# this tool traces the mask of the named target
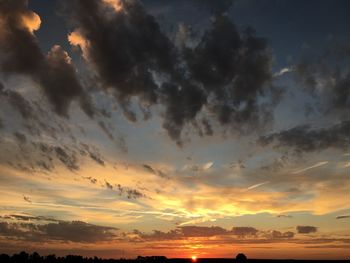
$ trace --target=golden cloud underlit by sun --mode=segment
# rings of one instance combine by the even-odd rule
[[[73,46],[79,47],[81,49],[83,56],[87,61],[88,57],[88,42],[81,34],[77,29],[76,31],[74,31],[69,34],[68,35],[68,39],[69,43]]]
[[[117,12],[120,12],[118,11],[122,10],[122,4],[120,0],[103,0],[104,3],[110,6]]]
[[[40,28],[41,24],[41,19],[39,15],[33,12],[31,12],[22,16],[22,22],[24,27],[25,27],[32,33]]]
[[[83,36],[77,31],[74,31],[68,35],[68,40],[70,44],[74,46],[79,46],[83,51],[86,48],[87,44],[87,42]]]

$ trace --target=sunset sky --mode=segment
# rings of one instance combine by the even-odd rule
[[[107,258],[133,258],[139,255],[163,255],[169,257],[233,257],[241,251],[251,258],[350,259],[350,1],[342,0],[55,0],[0,0],[0,253],[14,253],[23,250],[43,254],[97,256]]]

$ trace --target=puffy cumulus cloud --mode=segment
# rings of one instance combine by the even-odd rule
[[[267,91],[265,85],[271,80],[270,61],[270,56],[264,39],[256,37],[250,29],[241,34],[227,16],[217,16],[213,23],[212,27],[209,31],[205,32],[199,44],[193,49],[186,50],[185,54],[189,70],[193,78],[203,86],[207,93],[213,96],[212,111],[217,113],[219,121],[224,124],[229,122],[238,123],[243,123],[253,119],[258,121],[261,112],[258,106],[258,96]]]
[[[71,34],[69,38],[72,44],[77,44],[82,48],[84,55],[92,65],[99,75],[107,88],[111,88],[121,102],[128,102],[131,96],[137,95],[149,102],[155,102],[157,97],[155,92],[156,86],[152,76],[151,71],[162,71],[169,72],[173,70],[173,65],[175,64],[174,49],[169,39],[160,31],[160,27],[152,16],[148,15],[142,7],[135,1],[122,1],[122,11],[107,15],[108,9],[111,5],[107,5],[102,1],[93,0],[85,1],[77,1],[73,1],[74,19],[78,26],[78,30]]]
[[[94,108],[90,102],[88,96],[83,89],[77,77],[75,69],[69,56],[60,46],[56,45],[55,44],[46,56],[46,63],[47,65],[45,73],[41,77],[41,82],[45,93],[53,106],[55,112],[63,116],[68,116],[68,112],[69,106],[72,100],[76,99],[80,100],[81,108],[90,116],[94,116]]]
[[[122,9],[122,5],[121,0],[103,0],[103,2],[109,5],[117,12],[121,10]]]
[[[31,13],[27,13],[22,16],[22,21],[25,27],[27,27],[30,32],[32,33],[40,28],[41,24],[41,19],[39,15],[33,12],[29,12]]]
[[[0,65],[2,70],[6,73],[18,73],[34,75],[39,71],[44,58],[36,39],[28,28],[23,22],[23,17],[29,17],[34,16],[33,12],[27,9],[27,1],[25,0],[12,1],[8,0],[5,0],[0,2],[0,19],[2,24],[0,36],[1,39],[0,44],[0,51],[2,55],[1,63]]]
[[[6,19],[14,19],[12,22],[17,23],[18,27],[24,28],[28,30],[28,31],[32,33],[40,28],[41,22],[41,20],[38,14],[29,10],[22,8],[28,4],[28,0],[19,0],[13,1],[7,0],[3,0],[0,4],[1,13],[2,13],[0,20],[3,26],[6,22]],[[16,16],[11,18],[8,16],[11,16],[11,12],[16,12],[18,16]],[[6,28],[2,28],[1,31],[4,32],[6,31]]]
[[[44,224],[26,223],[4,222],[0,222],[0,235],[9,239],[20,240],[24,240],[32,242],[62,241],[67,242],[90,243],[113,240],[117,236],[115,232],[118,229],[111,227],[100,226],[79,221],[60,221]]]
[[[29,9],[27,1],[23,0],[13,1],[5,0],[0,2],[0,19],[2,26],[0,30],[0,55],[1,53],[0,67],[1,71],[7,75],[18,74],[22,74],[30,76],[34,81],[38,83],[52,105],[53,110],[60,115],[67,117],[70,103],[74,100],[80,101],[81,106],[85,113],[91,117],[94,113],[94,109],[86,93],[80,83],[75,70],[67,53],[59,46],[54,46],[48,54],[44,55],[41,50],[33,32],[40,28],[40,17]]]
[[[164,121],[163,126],[168,132],[169,136],[174,140],[181,146],[181,133],[185,124],[194,120],[197,115],[206,103],[206,96],[201,88],[195,85],[184,83],[180,86],[176,84],[170,83],[165,83],[162,85],[163,101],[166,108],[165,113],[165,117]]]
[[[327,128],[313,129],[308,125],[297,126],[291,129],[268,135],[260,137],[258,141],[262,146],[271,145],[277,148],[289,148],[293,150],[298,153],[302,153],[315,152],[322,151],[330,148],[344,150],[348,149],[350,145],[349,142],[350,122],[344,121]]]
[[[136,116],[129,103],[136,96],[141,107],[157,104],[164,106],[163,125],[170,137],[180,145],[182,141],[182,131],[186,125],[191,124],[199,130],[199,134],[213,135],[212,121],[207,118],[197,121],[200,115],[210,115],[214,120],[241,132],[255,130],[246,128],[246,126],[264,126],[271,118],[271,109],[275,101],[276,90],[270,84],[272,78],[271,69],[271,57],[265,39],[257,37],[251,29],[239,32],[229,18],[217,12],[211,26],[198,41],[198,45],[179,49],[161,29],[155,18],[147,13],[141,4],[135,0],[119,1],[108,1],[90,0],[86,1],[76,0],[71,2],[72,19],[77,28],[67,36],[73,46],[79,46],[86,61],[97,74],[101,85],[104,89],[114,94],[129,120],[136,121]],[[209,4],[216,10],[228,9],[233,1],[221,1],[217,2]],[[110,2],[119,4],[118,11],[114,10]],[[261,97],[265,97],[265,103],[260,102]]]
[[[68,35],[68,39],[69,43],[73,46],[79,47],[82,50],[84,58],[87,59],[89,58],[87,57],[88,51],[88,46],[89,44],[87,40],[83,37],[81,33],[77,30],[78,31],[74,31],[69,34]]]
[[[296,229],[299,234],[305,234],[316,233],[317,231],[317,227],[313,226],[297,226]]]

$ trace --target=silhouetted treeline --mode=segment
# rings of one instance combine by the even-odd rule
[[[25,252],[21,252],[10,256],[6,254],[0,254],[0,263],[193,263],[195,262],[188,258],[180,258],[168,259],[163,256],[149,256],[145,257],[139,256],[135,259],[104,259],[96,257],[86,257],[75,255],[68,255],[63,257],[54,255],[41,256],[36,252],[29,254]],[[269,262],[278,263],[314,263],[320,260],[270,260],[248,259],[247,262],[250,263],[265,263]],[[232,259],[226,258],[200,258],[196,260],[196,263],[236,263],[239,261],[233,257]],[[349,260],[341,260],[337,261],[327,260],[322,260],[319,262],[325,263],[338,262],[336,263],[345,262],[350,262]]]
[[[163,256],[150,256],[146,257],[138,256],[137,259],[104,259],[96,257],[86,257],[75,255],[68,255],[64,257],[56,256],[57,255],[40,256],[39,253],[35,252],[31,254],[27,253],[23,251],[19,253],[11,256],[4,254],[0,254],[0,263],[112,263],[123,262],[127,263],[136,262],[140,262],[165,263],[167,260],[167,258]]]

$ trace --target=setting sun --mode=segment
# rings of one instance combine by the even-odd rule
[[[197,256],[194,255],[191,257],[192,261],[195,261],[193,262],[197,261]]]

